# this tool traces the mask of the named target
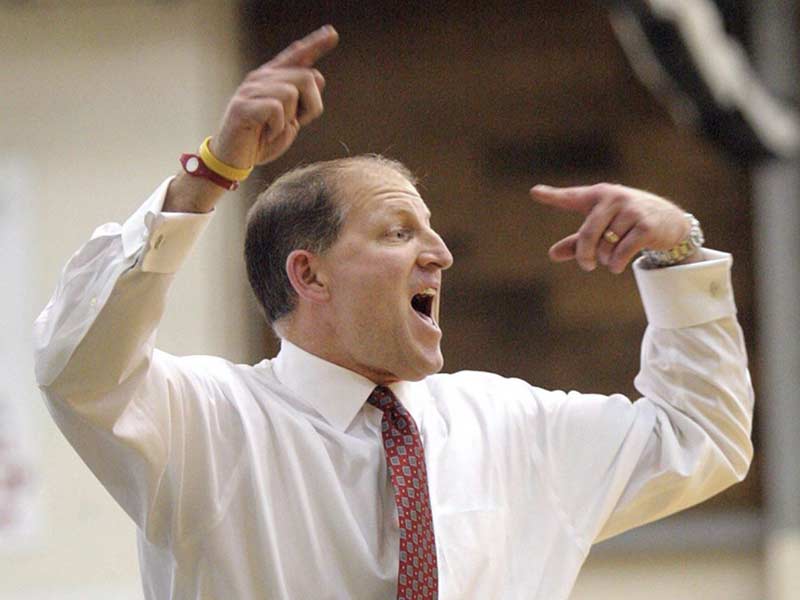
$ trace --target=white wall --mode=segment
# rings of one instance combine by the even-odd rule
[[[228,97],[240,78],[234,2],[115,2],[68,1],[0,3],[0,161],[17,160],[34,165],[28,194],[34,242],[27,250],[33,269],[29,288],[21,291],[29,300],[27,313],[18,317],[31,323],[50,295],[62,265],[99,223],[124,220],[163,178],[177,171],[179,153],[195,150],[204,136],[213,133]],[[40,494],[37,515],[41,531],[24,549],[10,547],[0,550],[0,598],[116,598],[141,598],[133,526],[87,470],[50,421],[32,380],[29,339],[20,340],[20,376],[24,379],[24,409],[29,419]],[[251,344],[243,314],[249,305],[240,260],[241,199],[233,195],[226,200],[187,267],[180,272],[160,335],[160,347],[178,353],[213,353],[247,361]],[[14,282],[3,293],[16,292]]]

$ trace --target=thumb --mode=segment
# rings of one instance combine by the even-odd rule
[[[550,248],[548,254],[551,260],[555,262],[563,262],[575,259],[578,237],[578,233],[574,233],[557,242]]]

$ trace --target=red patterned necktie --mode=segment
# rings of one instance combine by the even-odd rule
[[[438,596],[438,583],[436,550],[423,447],[415,422],[389,388],[377,386],[367,401],[383,412],[381,427],[387,464],[394,489],[399,521],[400,543],[397,600],[436,600]]]

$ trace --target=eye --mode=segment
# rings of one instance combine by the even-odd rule
[[[404,227],[396,227],[389,230],[388,237],[393,240],[404,241],[411,239],[413,236],[413,232],[410,228]]]

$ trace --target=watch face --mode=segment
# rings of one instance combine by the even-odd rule
[[[194,173],[198,171],[199,165],[199,160],[195,157],[190,157],[186,162],[185,167],[188,173]]]

